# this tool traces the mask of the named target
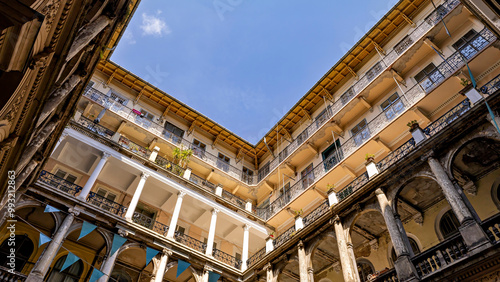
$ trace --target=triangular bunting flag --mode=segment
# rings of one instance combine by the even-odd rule
[[[215,282],[219,280],[220,276],[220,274],[215,273],[211,271],[209,271],[209,275],[208,282]]]
[[[104,276],[104,273],[95,268],[94,268],[92,272],[92,274],[89,280],[89,282],[94,282],[103,276]]]
[[[116,234],[114,234],[112,245],[111,252],[109,256],[111,256],[126,242],[127,238],[121,237],[120,235]]]
[[[56,208],[49,205],[46,205],[44,212],[46,213],[47,212],[60,212],[60,210]]]
[[[47,236],[42,233],[40,233],[39,239],[39,243],[38,245],[39,247],[44,244],[51,241],[52,240],[51,238]]]
[[[184,261],[179,259],[178,262],[177,267],[177,271],[176,278],[178,278],[190,265],[190,263]]]
[[[155,257],[159,252],[160,251],[147,247],[146,252],[146,267],[149,264],[153,257]]]
[[[77,240],[78,240],[92,232],[93,230],[97,228],[97,226],[88,222],[84,221],[81,229],[80,234]]]
[[[80,259],[80,258],[73,254],[74,253],[68,252],[68,255],[67,255],[64,263],[60,271],[61,272],[65,270],[68,267],[72,265]]]

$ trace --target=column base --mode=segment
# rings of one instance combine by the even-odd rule
[[[474,250],[481,247],[488,247],[492,245],[488,238],[486,234],[476,221],[472,220],[468,220],[463,222],[461,226],[459,227],[459,231],[469,251]]]
[[[395,267],[396,271],[399,281],[419,281],[419,279],[415,268],[408,255],[400,255],[397,259],[395,263]]]
[[[44,277],[40,274],[36,273],[30,273],[26,279],[25,282],[42,282],[44,281]]]

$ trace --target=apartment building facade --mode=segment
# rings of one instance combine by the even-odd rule
[[[103,274],[99,281],[287,281],[493,281],[499,276],[498,249],[500,238],[500,133],[498,111],[500,99],[500,52],[498,35],[489,21],[458,0],[428,1],[399,1],[257,144],[253,145],[159,89],[109,60],[101,60],[76,105],[76,110],[42,168],[35,171],[27,188],[16,204],[17,224],[15,238],[25,246],[19,253],[21,263],[13,274],[0,267],[4,276],[14,280],[89,281],[95,268]],[[86,221],[98,227],[82,238],[78,237]],[[62,266],[71,253],[80,259],[67,268]],[[118,250],[112,250],[117,235],[125,240]],[[5,252],[8,233],[1,238],[0,251]],[[40,247],[40,232],[52,240]],[[149,250],[160,251],[150,262]],[[58,210],[47,213],[47,205]]]

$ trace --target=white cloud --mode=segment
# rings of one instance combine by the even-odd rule
[[[135,37],[134,36],[132,32],[128,30],[126,30],[123,36],[124,41],[128,44],[132,45],[136,43]]]
[[[142,25],[139,27],[143,30],[143,34],[146,35],[162,36],[162,35],[171,33],[170,29],[167,25],[164,20],[154,15],[148,15],[147,13],[143,13],[142,16]],[[157,11],[158,16],[160,13],[161,15],[161,11]]]

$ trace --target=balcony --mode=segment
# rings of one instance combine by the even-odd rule
[[[412,46],[418,41],[454,9],[461,3],[457,0],[447,0],[445,3],[439,6],[418,26],[379,61],[354,83],[353,86],[344,93],[330,106],[322,113],[287,146],[279,153],[277,157],[271,160],[269,164],[259,170],[257,175],[256,183],[264,179],[279,166],[289,158],[299,147],[313,136],[329,121],[339,113],[382,74],[387,69],[393,64]]]
[[[176,135],[168,130],[164,129],[162,125],[155,122],[139,116],[134,109],[129,108],[122,104],[122,101],[114,100],[103,93],[93,88],[89,87],[84,93],[83,96],[125,119],[132,122],[174,146],[179,146],[192,149],[195,157],[230,176],[235,179],[244,183],[249,184],[253,184],[253,179],[243,174],[242,170],[225,162],[221,161],[218,157],[200,148],[191,142]],[[97,133],[107,138],[111,138],[114,132],[106,128],[102,127],[93,131]],[[88,120],[86,124],[94,122]]]
[[[416,84],[400,96],[398,107],[405,110],[392,111],[390,115],[386,111],[382,112],[366,124],[362,131],[343,142],[340,153],[329,157],[315,167],[308,174],[304,176],[270,204],[267,208],[261,209],[257,209],[257,215],[263,219],[267,220],[280,211],[286,206],[297,198],[309,188],[363,146],[375,136],[384,130],[399,117],[403,115],[407,110],[415,105],[465,65],[464,59],[470,61],[482,51],[492,44],[496,39],[492,32],[485,28],[480,32],[466,44],[446,59],[446,61],[437,66],[436,71],[439,72],[441,78],[433,81],[427,81],[425,87],[420,84]],[[365,173],[360,176],[339,192],[339,197],[341,198],[349,194],[358,187],[366,182],[368,177]],[[388,162],[393,156],[394,152],[400,152],[406,150],[409,145],[405,144],[387,156],[388,159],[381,162]],[[439,125],[435,124],[425,130],[429,135],[435,131],[440,130]],[[456,111],[466,111],[470,108],[469,104],[460,106],[458,104]],[[448,113],[451,115],[460,113]],[[467,109],[460,109],[463,107],[467,107]],[[444,126],[443,121],[440,126]]]
[[[6,268],[7,267],[0,266],[0,281],[13,282],[22,282],[26,281],[27,277],[27,276],[16,271],[10,272],[10,269]]]

